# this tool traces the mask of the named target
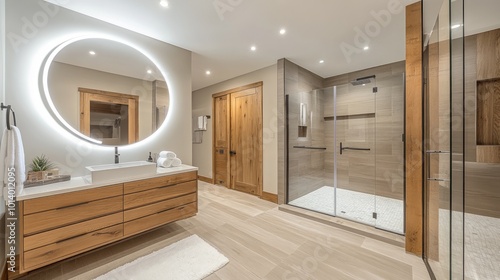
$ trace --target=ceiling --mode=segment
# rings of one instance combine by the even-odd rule
[[[168,0],[169,5],[166,9],[159,4],[160,0],[96,0],[74,1],[46,0],[75,11],[186,49],[192,51],[192,86],[195,90],[275,64],[278,59],[286,58],[323,77],[328,77],[379,65],[405,60],[405,41],[404,6],[417,1],[413,0],[315,0],[311,1],[293,0]],[[279,32],[281,28],[285,28],[286,32],[283,36]],[[249,50],[252,45],[256,45],[256,51]],[[212,74],[206,75],[208,69]],[[363,50],[366,45],[369,49]]]
[[[500,10],[500,0],[467,0],[463,1],[451,0],[450,4],[445,3],[443,0],[423,0],[423,12],[424,16],[423,23],[424,34],[428,36],[432,30],[440,13],[444,14],[442,16],[445,23],[440,25],[446,29],[450,26],[459,25],[464,23],[464,31],[465,36],[476,34],[500,28],[500,19],[497,12]],[[453,30],[452,35],[458,37],[462,36],[462,31],[459,27]],[[450,9],[452,13],[451,20],[447,18]],[[463,23],[462,20],[462,12],[463,14]],[[442,37],[447,38],[447,36]]]

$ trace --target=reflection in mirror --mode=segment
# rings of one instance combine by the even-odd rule
[[[117,145],[123,145],[135,143],[138,137],[138,110],[139,98],[138,96],[107,92],[89,89],[79,88],[80,96],[80,132],[87,136],[102,141],[103,144],[116,146]]]
[[[169,94],[167,85],[164,81],[155,80],[153,83],[153,98],[155,98],[153,101],[153,111],[154,117],[153,130],[157,130],[166,118],[168,109],[169,99]]]
[[[162,73],[150,59],[136,49],[120,42],[102,38],[84,38],[67,42],[56,49],[51,55],[45,65],[47,72],[46,77],[46,97],[53,105],[53,110],[58,111],[53,115],[62,117],[61,123],[67,125],[67,129],[83,138],[88,137],[104,145],[125,145],[138,142],[148,137],[158,129],[165,119],[168,112],[169,100],[169,91]]]

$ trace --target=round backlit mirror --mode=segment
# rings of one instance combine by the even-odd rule
[[[48,57],[43,68],[42,79],[46,103],[59,123],[74,134],[79,137],[97,144],[117,146],[136,143],[148,137],[158,129],[165,119],[168,111],[169,101],[169,92],[164,78],[160,70],[147,56],[131,46],[114,40],[102,38],[81,38],[68,41],[57,47]]]

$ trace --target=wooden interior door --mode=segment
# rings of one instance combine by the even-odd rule
[[[134,95],[123,94],[91,89],[79,88],[80,96],[80,131],[85,135],[90,137],[91,129],[91,112],[112,113],[117,113],[113,111],[113,105],[126,105],[128,109],[127,117],[128,119],[128,144],[136,143],[138,139],[139,125],[138,109],[139,103],[139,97]],[[91,108],[92,102],[100,104]]]
[[[255,87],[231,93],[231,152],[231,188],[237,190],[260,196],[262,195],[262,85]]]
[[[230,140],[230,99],[228,95],[223,95],[225,96],[214,97],[213,104],[213,118],[214,128],[213,139],[214,151],[213,155],[214,167],[214,183],[220,185],[230,188],[230,160],[229,156]]]

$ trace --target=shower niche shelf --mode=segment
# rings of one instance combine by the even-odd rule
[[[500,78],[494,79],[479,81],[477,83],[477,107],[476,130],[477,152],[476,156],[478,162],[487,163],[500,163]]]
[[[344,115],[340,115],[336,117],[337,120],[359,119],[366,118],[375,118],[375,113],[366,113],[362,114],[356,114]],[[325,116],[324,119],[326,121],[331,121],[335,120],[335,118],[334,116]]]

